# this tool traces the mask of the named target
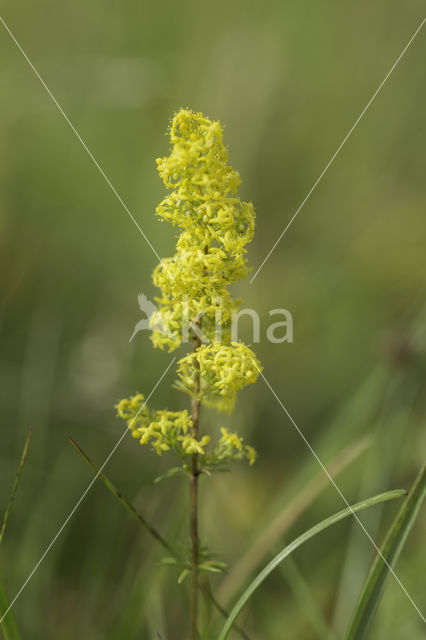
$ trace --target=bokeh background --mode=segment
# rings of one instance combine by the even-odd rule
[[[166,192],[156,172],[155,158],[168,153],[166,130],[171,114],[183,105],[223,122],[232,164],[243,176],[242,198],[254,201],[258,224],[248,259],[256,269],[423,18],[423,1],[315,2],[254,1],[64,2],[3,2],[1,14],[159,254],[173,254],[174,229],[156,220],[153,211]],[[0,220],[1,354],[0,503],[4,509],[28,429],[34,428],[29,457],[1,554],[1,576],[11,598],[18,590],[93,477],[66,439],[70,435],[101,465],[124,429],[113,409],[117,400],[137,390],[149,394],[171,357],[153,349],[146,332],[129,344],[132,329],[141,316],[136,294],[157,295],[150,278],[157,259],[80,144],[4,28],[0,24]],[[253,284],[239,282],[234,291],[262,317],[262,339],[255,347],[266,377],[323,461],[329,463],[347,449],[352,460],[338,476],[338,483],[350,502],[392,488],[411,486],[424,455],[425,291],[425,82],[426,32],[424,27]],[[92,488],[13,608],[24,638],[33,640],[108,639],[184,638],[187,630],[186,589],[176,584],[176,570],[158,565],[162,551],[99,483]],[[235,568],[279,513],[289,525],[260,548],[260,564],[297,533],[343,506],[334,487],[324,487],[317,463],[265,384],[243,391],[232,419],[205,412],[205,427],[235,426],[259,451],[258,463],[202,482],[202,527],[204,539],[230,564],[230,576],[214,578],[213,585],[227,605],[241,588]],[[318,537],[294,555],[294,563],[273,574],[240,618],[254,639],[303,640],[341,636],[374,552],[361,528],[348,520]],[[172,538],[186,539],[187,489],[182,479],[153,485],[153,479],[169,465],[126,437],[106,468],[109,476],[154,524]],[[376,640],[423,637],[422,621],[394,579],[390,581],[371,634]],[[417,521],[397,566],[397,575],[421,608],[425,519]],[[290,309],[294,320],[294,343],[271,346],[264,337],[270,308]],[[360,516],[378,543],[400,505],[392,503]],[[186,400],[173,390],[173,366],[150,401],[156,407],[182,408]],[[301,491],[309,482],[307,506],[297,514]]]

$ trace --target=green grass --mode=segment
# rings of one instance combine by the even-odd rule
[[[386,582],[391,572],[394,574],[393,568],[419,513],[426,491],[426,466],[424,466],[414,484],[406,500],[402,506],[394,522],[391,526],[381,549],[381,553],[377,555],[368,575],[353,612],[352,617],[345,635],[344,640],[362,640],[366,638],[373,619],[382,597]],[[421,611],[416,609],[421,617]]]
[[[396,490],[370,498],[345,509],[322,521],[302,534],[275,556],[248,586],[233,608],[219,636],[219,640],[226,640],[233,625],[236,619],[254,593],[262,584],[272,571],[274,571],[281,562],[303,544],[321,532],[345,518],[373,505],[400,497],[406,493],[402,490]]]

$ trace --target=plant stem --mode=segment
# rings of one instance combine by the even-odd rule
[[[199,587],[198,582],[199,548],[198,513],[198,480],[199,476],[198,459],[198,454],[194,453],[192,457],[192,464],[190,482],[190,525],[192,560],[192,576],[190,606],[191,610],[191,640],[197,640],[198,597],[198,591]],[[199,364],[196,359],[196,371],[194,381],[194,388],[196,397],[192,399],[191,403],[192,417],[192,437],[198,440],[199,430],[200,402],[198,398],[200,387],[200,379]],[[195,336],[194,343],[194,351],[197,351],[201,343],[199,338]]]

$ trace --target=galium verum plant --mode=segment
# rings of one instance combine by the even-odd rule
[[[156,208],[157,215],[180,229],[174,256],[161,261],[152,274],[154,283],[162,292],[157,299],[158,308],[150,318],[153,346],[172,351],[188,341],[193,342],[193,350],[178,361],[176,387],[190,397],[190,410],[152,410],[146,406],[144,396],[140,393],[120,401],[117,406],[119,416],[126,420],[134,438],[149,446],[159,455],[167,452],[180,459],[181,465],[172,469],[167,475],[188,475],[190,484],[190,522],[191,544],[190,557],[182,575],[192,574],[191,603],[191,627],[193,640],[197,637],[197,597],[200,571],[219,571],[223,565],[208,558],[200,545],[198,527],[198,486],[200,474],[217,470],[232,461],[244,459],[253,465],[256,454],[254,448],[244,443],[240,435],[222,427],[218,434],[203,433],[200,424],[200,405],[232,413],[239,389],[256,382],[261,367],[252,350],[242,342],[231,341],[231,321],[239,303],[229,294],[228,285],[247,276],[246,247],[253,237],[255,218],[252,203],[241,201],[236,194],[241,181],[239,175],[228,163],[228,152],[222,141],[223,131],[219,121],[212,122],[201,113],[182,108],[174,117],[170,125],[171,154],[157,160],[159,174],[171,192]]]

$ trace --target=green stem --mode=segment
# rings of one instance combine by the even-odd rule
[[[192,565],[192,575],[190,604],[191,626],[191,640],[197,640],[197,634],[199,575],[198,567],[199,563],[199,538],[198,515],[198,483],[199,477],[198,456],[195,452],[192,457],[192,462],[190,482],[190,527],[191,543]],[[192,418],[192,437],[198,440],[199,430],[200,401],[197,397],[191,400]],[[200,385],[200,379],[199,364],[196,359],[196,372],[194,380],[194,388],[196,396],[198,396]],[[194,341],[194,352],[198,349],[201,343],[198,337]]]

